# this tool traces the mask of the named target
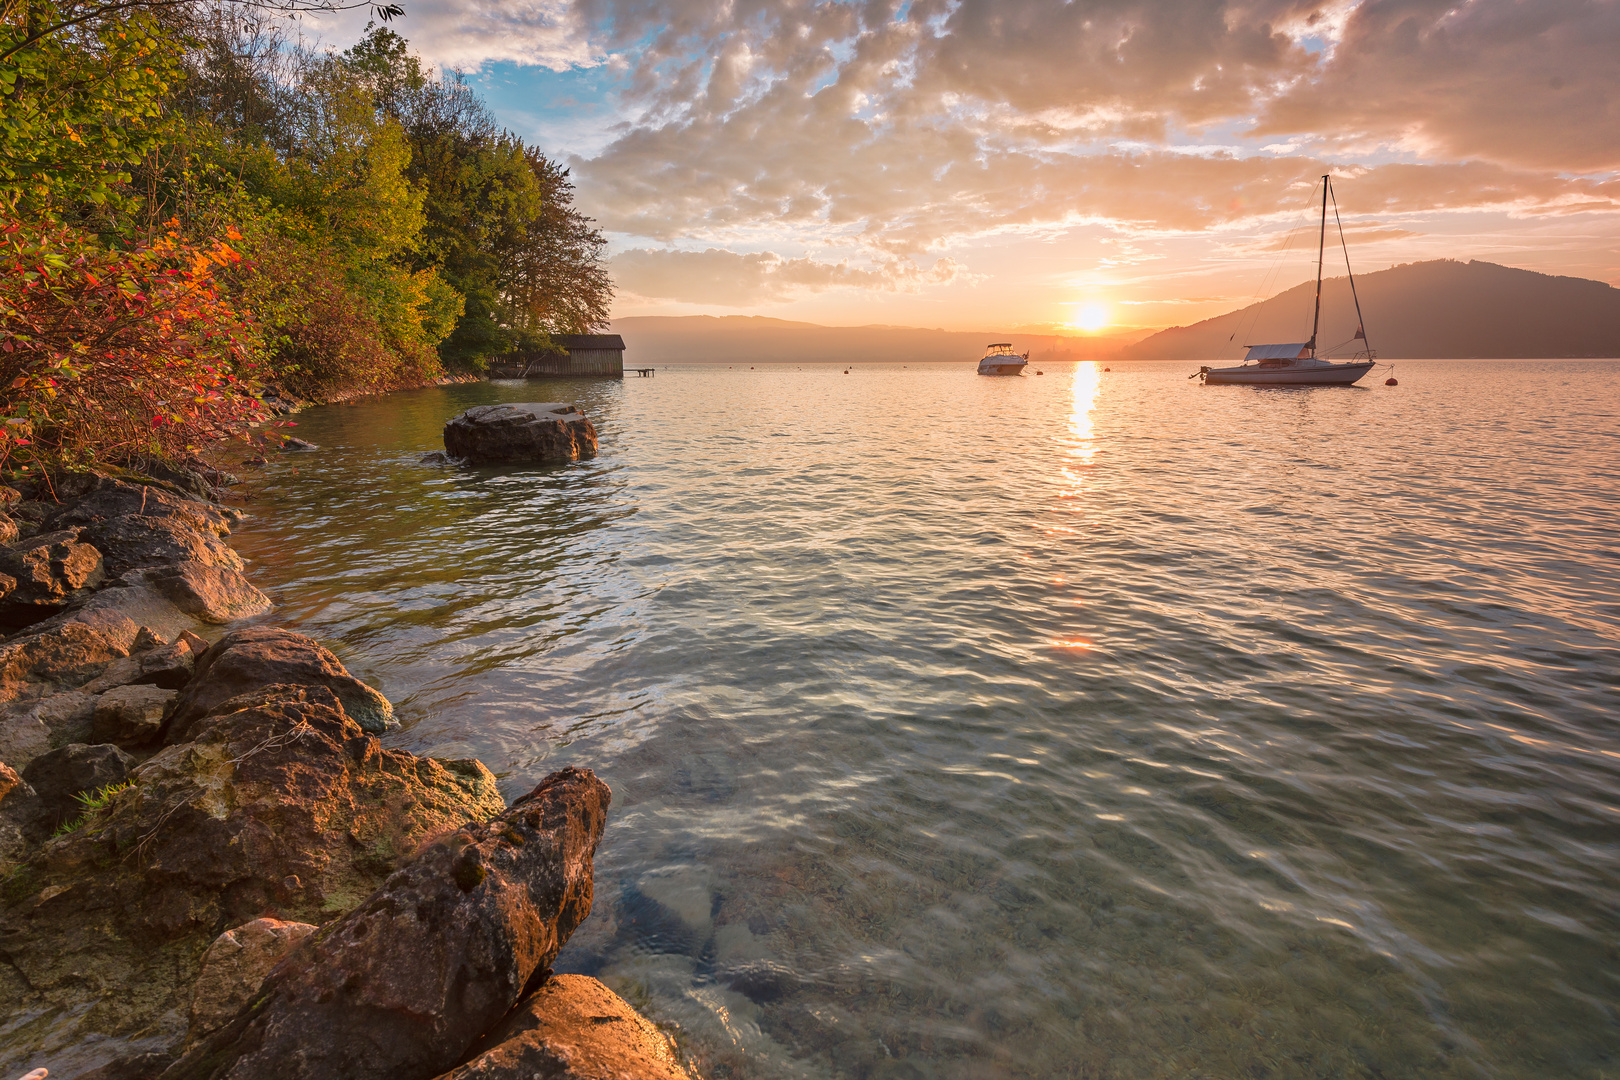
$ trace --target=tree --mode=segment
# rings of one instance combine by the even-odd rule
[[[121,185],[129,182],[131,168],[170,136],[171,126],[161,104],[179,70],[181,48],[150,13],[136,12],[120,23],[70,22],[74,7],[45,0],[0,0],[0,198],[11,211],[32,216],[58,216],[122,201]]]
[[[530,147],[524,155],[545,203],[541,215],[529,223],[523,243],[508,250],[502,274],[509,299],[525,329],[559,333],[580,334],[607,327],[614,288],[601,257],[607,241],[591,221],[572,207],[573,187],[567,170]]]

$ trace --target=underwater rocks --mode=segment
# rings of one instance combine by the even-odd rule
[[[524,463],[557,464],[596,457],[598,449],[597,433],[591,422],[574,405],[559,403],[524,403],[478,406],[455,417],[445,425],[443,435],[446,451],[450,456],[470,464],[501,464]]]
[[[609,1077],[627,1080],[690,1080],[689,1074],[680,1066],[669,1038],[596,979],[579,975],[556,975],[523,1003],[481,1042],[467,1062],[442,1075],[438,1080],[591,1080]]]
[[[537,983],[544,980],[559,949],[592,908],[593,860],[611,798],[608,788],[589,771],[569,768],[549,776],[502,815],[486,823],[466,825],[418,854],[351,913],[329,924],[275,968],[247,1008],[163,1074],[165,1080],[286,1080],[342,1077],[346,1080],[427,1080],[453,1065]]]

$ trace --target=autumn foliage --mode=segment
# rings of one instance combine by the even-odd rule
[[[0,463],[11,469],[61,465],[70,467],[143,455],[173,458],[265,418],[255,385],[260,347],[258,331],[227,299],[220,276],[241,258],[224,239],[194,245],[172,230],[131,246],[107,246],[69,226],[0,219],[0,425]]]

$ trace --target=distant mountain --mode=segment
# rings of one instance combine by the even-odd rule
[[[614,319],[611,329],[626,340],[625,364],[629,367],[688,362],[737,364],[780,363],[810,363],[978,361],[988,343],[1008,341],[1020,352],[1028,350],[1034,363],[1111,358],[1124,342],[1142,336],[1129,333],[1083,337],[992,331],[964,332],[887,326],[835,327],[754,316],[698,316],[676,317],[645,316]]]
[[[1477,261],[1439,260],[1398,266],[1355,278],[1368,338],[1381,359],[1620,357],[1620,290],[1598,281],[1549,275]],[[1305,341],[1311,333],[1314,279],[1263,302],[1189,326],[1167,329],[1123,350],[1119,359],[1184,361],[1204,363],[1241,361],[1246,344]],[[1319,352],[1331,348],[1335,357],[1348,357],[1360,343],[1350,344],[1357,322],[1346,277],[1323,281],[1323,326],[1318,338]]]

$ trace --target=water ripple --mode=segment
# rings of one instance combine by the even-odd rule
[[[396,702],[411,750],[483,757],[515,794],[563,762],[595,767],[616,791],[612,822],[598,857],[597,906],[560,963],[594,973],[671,1023],[714,1076],[899,1077],[1602,1077],[1617,1069],[1620,642],[1612,471],[1620,365],[1608,362],[1409,362],[1398,389],[1276,391],[1197,387],[1171,366],[1053,367],[1040,379],[980,380],[959,367],[689,368],[641,381],[461,386],[303,413],[301,433],[323,449],[278,460],[260,482],[239,545],[286,622],[322,637]],[[594,462],[553,470],[461,470],[417,464],[447,417],[472,404],[540,395],[577,400],[598,420],[605,452]]]

